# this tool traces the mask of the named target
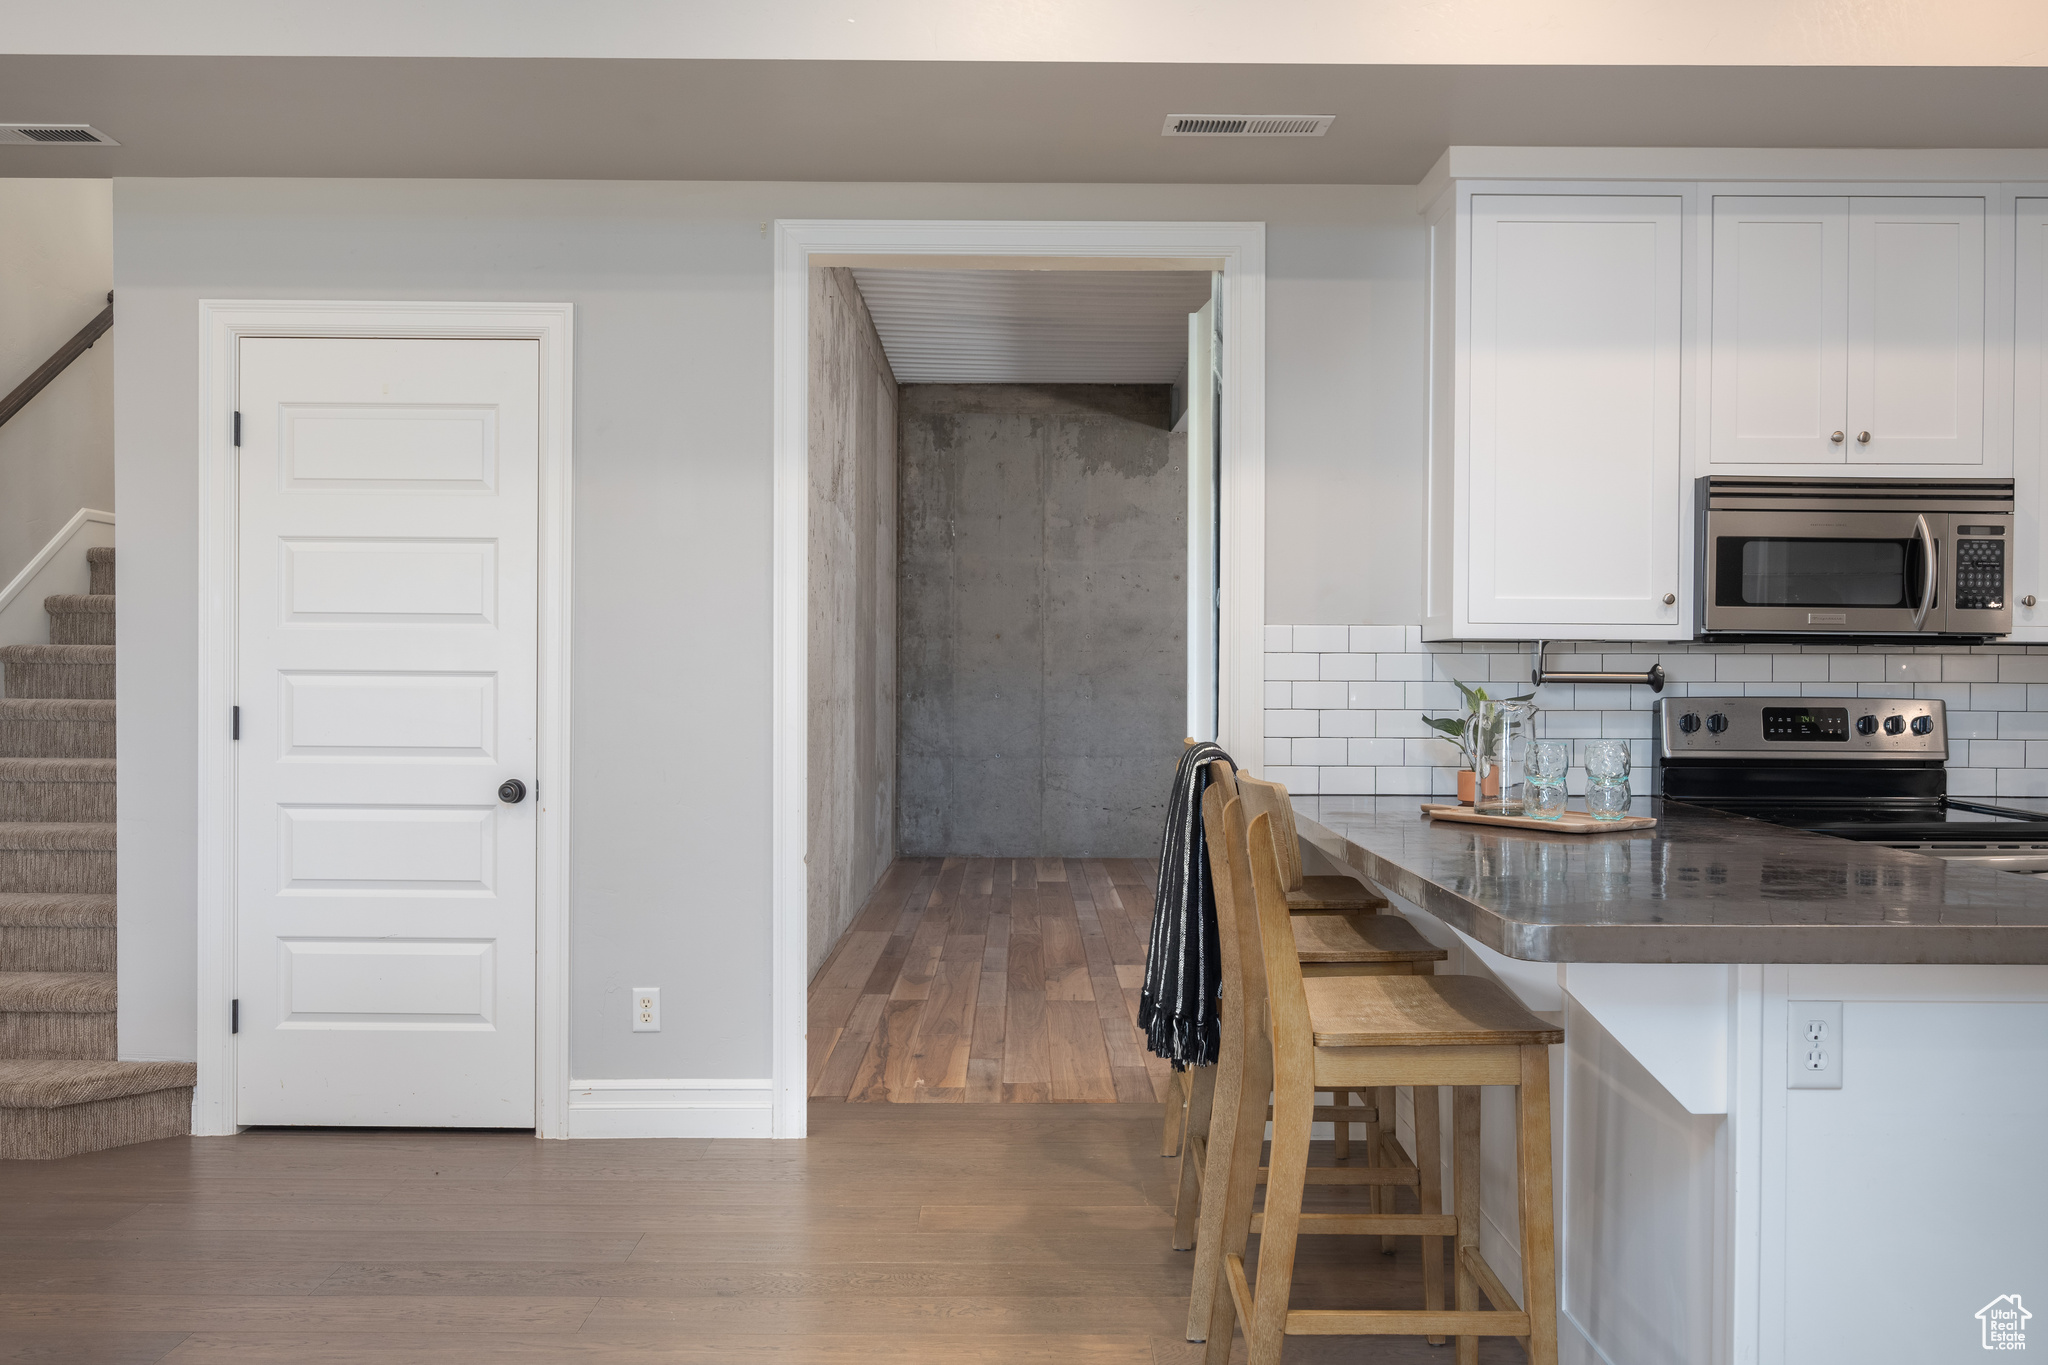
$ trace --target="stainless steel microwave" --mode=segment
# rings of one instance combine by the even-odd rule
[[[2010,633],[2014,484],[2010,479],[1883,479],[1708,476],[1697,481],[1696,632],[1700,638],[1739,635],[1834,635],[1992,637]]]

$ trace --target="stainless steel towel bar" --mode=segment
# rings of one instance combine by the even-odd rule
[[[1654,664],[1645,672],[1604,671],[1598,672],[1546,672],[1543,662],[1544,641],[1538,640],[1535,644],[1532,678],[1533,685],[1540,687],[1547,683],[1568,684],[1584,683],[1597,684],[1646,685],[1656,692],[1661,692],[1667,683],[1661,664]]]

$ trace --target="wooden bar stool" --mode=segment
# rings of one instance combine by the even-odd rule
[[[1238,1141],[1250,1140],[1255,1177],[1272,1092],[1270,1052],[1264,1041],[1266,980],[1257,919],[1253,911],[1243,800],[1227,802],[1215,786],[1205,796],[1204,815],[1217,898],[1223,986],[1219,1064],[1198,1081],[1182,1163],[1174,1246],[1197,1248],[1188,1327],[1189,1340],[1203,1340],[1210,1326],[1223,1244],[1223,1190]],[[1438,1122],[1433,1107],[1417,1105],[1417,1163],[1410,1163],[1393,1137],[1392,1112],[1333,1106],[1313,1106],[1310,1121],[1368,1121],[1368,1166],[1307,1168],[1306,1184],[1365,1186],[1371,1199],[1366,1215],[1319,1215],[1336,1221],[1321,1230],[1386,1235],[1417,1230],[1385,1212],[1385,1196],[1396,1186],[1416,1187],[1423,1209],[1440,1202]],[[1298,972],[1318,976],[1340,970],[1346,977],[1428,972],[1445,956],[1399,915],[1356,917],[1287,914]],[[1439,1308],[1443,1301],[1442,1245],[1432,1239],[1436,1269],[1432,1275],[1425,1255],[1425,1296]],[[1325,952],[1326,935],[1339,930],[1322,922],[1332,919],[1345,935],[1342,963],[1306,961]]]
[[[1503,1334],[1521,1339],[1532,1365],[1557,1365],[1555,1281],[1547,1047],[1563,1038],[1492,982],[1473,977],[1302,977],[1295,956],[1272,821],[1262,816],[1248,830],[1253,893],[1267,978],[1269,1051],[1274,1086],[1274,1138],[1255,1287],[1247,1280],[1243,1256],[1253,1217],[1261,1129],[1255,1106],[1241,1105],[1224,1199],[1221,1280],[1207,1337],[1211,1365],[1227,1361],[1235,1321],[1244,1322],[1251,1365],[1278,1365],[1285,1335],[1409,1335],[1456,1337],[1458,1365],[1476,1365],[1479,1337]],[[1402,1231],[1455,1236],[1456,1310],[1289,1310],[1298,1235],[1333,1230],[1301,1210],[1316,1089],[1387,1085],[1454,1086],[1454,1214],[1426,1212],[1404,1220]],[[1516,1151],[1524,1304],[1516,1304],[1479,1250],[1479,1086],[1515,1086],[1517,1105]],[[1255,1055],[1246,1058],[1247,1092],[1260,1077]],[[1493,1309],[1477,1306],[1482,1290]]]
[[[1351,877],[1342,875],[1304,876],[1296,818],[1286,786],[1241,772],[1237,775],[1238,791],[1246,802],[1248,822],[1262,814],[1272,816],[1289,910],[1296,912],[1376,913],[1390,907],[1385,895]]]

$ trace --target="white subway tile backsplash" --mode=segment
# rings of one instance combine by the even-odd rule
[[[1451,678],[1505,697],[1529,692],[1530,645],[1420,641],[1419,626],[1272,626],[1266,633],[1267,771],[1306,799],[1356,802],[1377,795],[1451,795],[1460,750],[1421,722],[1423,715],[1456,716],[1465,706]],[[1552,640],[1544,661],[1551,670],[1640,672],[1660,663],[1667,677],[1666,698],[1732,694],[1938,700],[1946,704],[1951,728],[1950,789],[1960,796],[2048,796],[2048,647],[1926,647],[1629,645]],[[1649,781],[1651,711],[1659,698],[1645,687],[1625,684],[1549,684],[1536,691],[1539,734],[1571,740],[1576,751],[1591,737],[1627,738],[1641,783]],[[1584,779],[1575,767],[1571,790],[1582,793]]]
[[[1297,626],[1293,627],[1292,649],[1296,652],[1330,653],[1345,652],[1349,647],[1349,628],[1345,626]]]
[[[1303,737],[1292,739],[1292,764],[1297,765],[1340,765],[1347,762],[1347,745],[1352,742],[1342,738]]]
[[[1342,681],[1299,681],[1292,684],[1292,706],[1298,709],[1336,709],[1345,707],[1348,703],[1348,685]]]
[[[1376,677],[1383,681],[1420,681],[1430,679],[1434,674],[1432,655],[1419,654],[1380,654],[1376,656]]]
[[[2015,711],[2027,709],[2028,690],[2025,685],[2000,683],[1996,684],[1971,684],[1971,709],[1984,710]]]
[[[1405,649],[1403,629],[1397,626],[1352,626],[1349,630],[1349,651],[1361,653],[1400,653]]]
[[[1722,655],[1717,660],[1716,681],[1726,683],[1743,683],[1769,680],[1772,672],[1772,659],[1768,656],[1746,655]]]
[[[1398,682],[1353,682],[1348,685],[1349,704],[1352,709],[1398,710],[1406,706],[1405,684]]]
[[[1377,677],[1375,655],[1362,653],[1326,653],[1321,656],[1320,677],[1325,680],[1351,681],[1356,680],[1372,680]]]
[[[1908,682],[1912,683],[1937,682],[1941,680],[1942,661],[1940,657],[1916,654],[1893,654],[1885,656],[1885,667],[1884,680],[1893,683]]]
[[[1356,738],[1348,741],[1347,755],[1342,761],[1355,766],[1402,766],[1409,762],[1406,745],[1427,743],[1421,739],[1379,738]]]

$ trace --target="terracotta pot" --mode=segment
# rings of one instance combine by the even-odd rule
[[[1484,780],[1483,794],[1488,798],[1494,798],[1500,795],[1500,768],[1496,765],[1489,769]]]
[[[1475,804],[1477,786],[1476,773],[1472,768],[1458,771],[1456,776],[1458,801],[1462,805],[1470,806]]]

